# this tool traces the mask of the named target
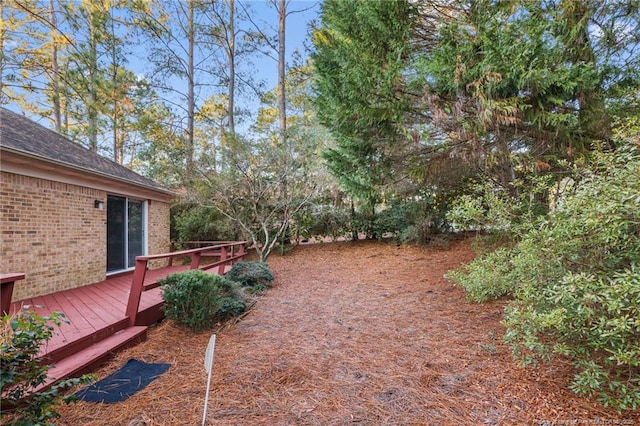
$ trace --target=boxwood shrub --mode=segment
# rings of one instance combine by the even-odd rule
[[[273,276],[266,262],[250,261],[244,262],[237,262],[225,276],[228,279],[238,283],[244,287],[248,287],[250,292],[254,293],[256,292],[265,290],[270,287],[273,280]]]
[[[244,312],[247,307],[246,298],[239,284],[220,276],[206,273],[199,270],[192,270],[171,275],[160,280],[163,292],[163,298],[165,303],[163,308],[167,317],[196,331],[201,331],[211,327],[218,322],[238,315]]]

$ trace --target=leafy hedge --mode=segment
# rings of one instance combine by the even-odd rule
[[[179,204],[172,207],[171,212],[171,237],[173,240],[186,241],[203,241],[234,240],[238,240],[237,229],[231,221],[214,208],[197,205]]]
[[[507,295],[513,298],[506,309],[505,322],[507,329],[506,340],[511,346],[514,354],[526,364],[536,363],[557,355],[567,357],[578,370],[570,387],[579,394],[598,398],[603,404],[620,410],[640,408],[640,154],[635,146],[607,154],[596,154],[593,163],[583,172],[574,194],[560,203],[558,209],[550,214],[547,219],[525,233],[515,245],[482,255],[462,269],[447,275],[467,290],[470,299],[480,301]]]
[[[273,280],[273,276],[266,262],[249,261],[247,262],[239,262],[233,265],[232,269],[225,275],[227,279],[238,283],[244,287],[249,287],[252,293],[263,291],[270,287]]]
[[[200,331],[212,327],[215,323],[238,315],[245,311],[247,307],[246,299],[240,285],[221,276],[206,273],[199,270],[192,270],[168,276],[159,281],[163,289],[164,309],[167,317],[196,331]]]

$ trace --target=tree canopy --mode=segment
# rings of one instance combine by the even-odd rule
[[[405,120],[403,116],[409,103],[409,98],[403,88],[403,72],[410,50],[410,36],[412,9],[407,2],[382,2],[330,1],[323,4],[321,21],[312,34],[315,50],[312,58],[315,71],[313,83],[315,93],[314,100],[320,123],[330,129],[336,140],[336,145],[324,153],[328,168],[338,179],[346,192],[365,201],[368,208],[373,209],[384,199],[385,191],[393,185],[396,178],[393,170],[405,141],[403,124]]]
[[[438,163],[444,161],[446,170],[456,166],[447,161],[451,157],[458,159],[458,177],[469,177],[469,167],[495,179],[504,187],[514,189],[511,183],[521,170],[560,171],[564,160],[572,160],[597,146],[614,144],[611,139],[613,122],[630,113],[629,109],[618,109],[631,94],[638,92],[638,9],[627,2],[523,1],[497,1],[484,0],[461,3],[366,2],[329,0],[323,4],[321,21],[313,33],[316,101],[320,121],[331,129],[338,142],[337,148],[327,153],[328,165],[342,180],[345,190],[355,192],[365,182],[372,187],[385,181],[382,177],[401,164],[400,158],[412,156],[411,170],[428,178],[437,178]],[[386,151],[381,148],[381,140],[387,142]],[[434,180],[438,185],[454,183]]]

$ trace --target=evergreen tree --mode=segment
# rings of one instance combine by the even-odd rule
[[[435,45],[418,56],[415,63],[416,75],[412,82],[414,91],[423,93],[430,124],[442,142],[440,146],[450,155],[477,165],[483,173],[511,192],[517,191],[512,184],[519,170],[526,172],[560,171],[563,161],[573,159],[598,145],[610,145],[612,122],[607,103],[620,85],[638,87],[637,72],[638,58],[632,51],[638,40],[638,5],[613,1],[603,2],[552,1],[534,2],[516,0],[496,2],[488,0],[467,2],[463,13],[455,14],[440,25]],[[614,34],[612,28],[626,28],[619,34]]]
[[[343,189],[352,196],[363,201],[365,208],[370,214],[374,214],[376,206],[383,200],[385,189],[400,178],[394,172],[394,160],[398,158],[407,140],[403,126],[410,99],[404,90],[404,76],[410,51],[410,39],[414,9],[407,1],[383,2],[329,0],[323,3],[321,19],[313,34],[315,51],[312,57],[315,70],[314,88],[316,93],[314,100],[320,122],[329,128],[336,141],[336,147],[329,150],[324,154],[328,167],[338,179]]]

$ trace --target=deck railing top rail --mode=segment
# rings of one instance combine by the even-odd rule
[[[246,254],[246,241],[224,242],[213,242],[213,245],[191,249],[151,255],[135,256],[136,264],[132,278],[132,282],[126,311],[126,315],[129,319],[131,326],[136,325],[136,319],[142,293],[158,286],[157,282],[149,283],[145,283],[145,279],[148,263],[148,261],[168,258],[171,266],[173,258],[187,256],[191,257],[190,269],[211,269],[217,266],[217,274],[224,275],[225,267],[243,259]],[[218,261],[201,266],[200,261],[201,257],[218,257]]]
[[[225,241],[223,242],[202,242],[205,243],[214,243],[214,245],[178,251],[173,251],[168,253],[164,253],[152,255],[146,255],[136,256],[136,261],[140,260],[143,261],[154,260],[166,258],[170,258],[184,256],[189,256],[194,254],[201,253],[213,250],[237,246],[245,246],[247,241],[241,241],[229,242]]]

